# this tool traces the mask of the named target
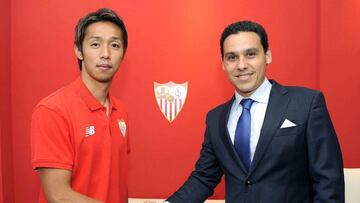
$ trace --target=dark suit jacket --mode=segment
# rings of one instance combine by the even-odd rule
[[[206,119],[206,131],[200,155],[194,170],[183,186],[168,199],[171,203],[202,203],[213,194],[213,190],[221,180],[222,175],[225,175],[226,195],[226,203],[344,203],[344,182],[342,157],[339,145],[325,102],[324,97],[321,92],[299,87],[284,87],[272,80],[272,86],[269,101],[259,139],[250,170],[247,172],[242,162],[238,156],[231,141],[227,128],[227,122],[232,103],[234,98],[210,111]],[[285,119],[295,122],[296,127],[280,128]]]

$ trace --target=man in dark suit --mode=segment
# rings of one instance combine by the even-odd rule
[[[342,156],[336,134],[327,110],[323,94],[321,92],[301,87],[285,87],[274,81],[266,79],[266,66],[272,62],[272,56],[268,44],[266,32],[262,26],[256,23],[248,21],[241,21],[232,24],[225,28],[220,40],[223,68],[229,80],[235,88],[235,94],[231,100],[217,107],[209,112],[206,119],[206,131],[200,155],[194,170],[188,179],[180,189],[166,200],[172,203],[202,203],[213,194],[213,190],[220,181],[225,174],[226,194],[226,202],[235,203],[344,203],[344,182]]]

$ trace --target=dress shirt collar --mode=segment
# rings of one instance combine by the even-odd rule
[[[268,103],[271,90],[272,85],[267,78],[265,78],[262,84],[257,88],[253,94],[248,97],[259,103],[263,103],[266,104]],[[236,104],[240,104],[240,101],[245,98],[236,91],[235,92],[235,102]]]

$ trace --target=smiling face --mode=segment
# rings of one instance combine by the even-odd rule
[[[82,45],[82,52],[75,46],[75,52],[78,59],[82,60],[82,66],[81,77],[84,81],[88,81],[104,83],[110,83],[112,79],[117,71],[122,60],[124,52],[122,33],[118,26],[111,22],[97,22],[88,26],[86,30],[84,39]]]
[[[265,78],[266,68],[267,64],[270,64],[272,60],[270,49],[265,54],[261,43],[258,35],[254,32],[239,32],[236,34],[232,34],[227,37],[224,42],[223,47],[224,56],[223,59],[223,69],[227,75],[228,78],[238,93],[244,97],[248,97],[261,85]]]

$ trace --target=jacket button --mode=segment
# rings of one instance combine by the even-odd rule
[[[253,184],[252,181],[248,180],[247,182],[246,180],[246,186],[251,186]]]

